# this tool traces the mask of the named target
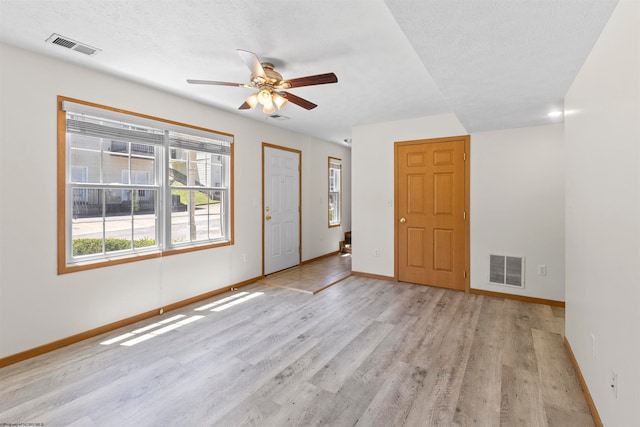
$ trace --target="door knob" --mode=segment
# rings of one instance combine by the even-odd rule
[[[269,215],[267,215],[265,219],[268,221],[269,220],[271,220],[271,216]]]
[[[406,219],[403,217],[399,219],[400,223],[404,223],[402,224],[406,223]]]

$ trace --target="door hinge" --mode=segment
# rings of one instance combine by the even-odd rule
[[[467,157],[466,153],[463,153],[463,160],[466,161],[466,157]]]
[[[463,274],[465,279],[467,278],[467,274],[466,269]]]
[[[466,220],[466,211],[463,211],[463,219]]]

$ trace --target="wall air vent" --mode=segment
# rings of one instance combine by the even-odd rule
[[[507,256],[491,254],[489,257],[489,283],[524,288],[524,283],[525,261],[524,257]]]
[[[48,43],[55,44],[84,54],[90,56],[94,55],[101,50],[90,46],[73,40],[67,37],[62,36],[58,34],[54,33],[45,41]]]

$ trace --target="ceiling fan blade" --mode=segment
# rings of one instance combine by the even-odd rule
[[[283,96],[289,101],[299,106],[308,110],[310,110],[316,107],[317,107],[317,105],[305,99],[292,94],[287,92],[279,92],[279,94]]]
[[[250,70],[251,70],[252,76],[261,76],[266,82],[267,77],[265,72],[258,58],[255,53],[241,49],[237,49],[238,52]]]
[[[282,88],[293,88],[307,86],[336,83],[338,82],[337,76],[333,73],[325,73],[327,74],[322,74],[304,77],[287,80],[283,81]]]
[[[201,80],[187,79],[187,83],[193,84],[214,85],[230,86],[241,87],[252,87],[252,86],[245,84],[238,83],[224,82],[219,81]]]
[[[252,109],[251,108],[251,107],[246,101],[237,109],[242,110]]]

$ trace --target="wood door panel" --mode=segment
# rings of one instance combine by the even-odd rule
[[[424,214],[425,210],[425,201],[423,196],[425,187],[425,174],[412,174],[407,177],[407,214]]]
[[[454,177],[453,173],[437,173],[433,175],[433,205],[434,209],[433,211],[434,215],[453,215],[453,206],[455,193],[454,182]]]
[[[406,159],[406,164],[410,167],[423,166],[426,164],[425,157],[425,153],[421,152],[409,152],[411,153],[407,153]]]
[[[396,226],[396,272],[399,280],[414,283],[438,286],[454,289],[464,289],[467,242],[465,203],[466,199],[466,183],[465,152],[468,136],[434,140],[414,141],[396,143]]]
[[[453,159],[453,154],[454,150],[449,149],[447,150],[433,150],[433,166],[453,165],[454,160]]]
[[[425,232],[425,228],[412,228],[414,227],[408,229],[407,236],[407,242],[408,260],[407,265],[410,267],[424,268],[426,255],[424,250]]]
[[[433,229],[433,269],[436,271],[452,272],[455,261],[454,258],[454,230],[437,229]]]

